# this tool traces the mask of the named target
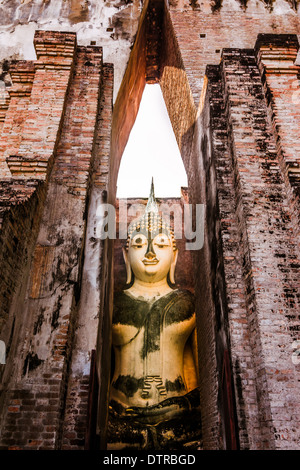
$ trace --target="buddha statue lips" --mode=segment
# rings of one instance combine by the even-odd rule
[[[195,321],[194,296],[188,290],[172,289],[171,285],[175,283],[174,274],[178,251],[172,230],[158,212],[154,196],[153,183],[144,215],[130,224],[126,247],[123,251],[127,272],[127,282],[130,288],[115,294],[112,331],[112,341],[114,349],[115,364],[111,387],[111,406],[116,403],[122,417],[143,423],[154,424],[171,418],[184,410],[190,409],[190,403],[187,397],[190,392],[197,387],[196,371],[195,366],[193,371],[192,347],[187,348],[187,343],[195,340]],[[184,362],[189,358],[189,367],[185,369]],[[186,375],[186,370],[193,376],[191,381]]]
[[[155,257],[151,258],[153,259],[145,258],[141,261],[146,265],[155,265],[160,261]]]

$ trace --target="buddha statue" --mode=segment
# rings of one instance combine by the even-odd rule
[[[114,367],[110,395],[110,428],[111,440],[120,441],[133,440],[134,433],[142,435],[148,434],[147,442],[149,448],[149,435],[152,436],[152,448],[161,448],[170,446],[170,435],[174,437],[174,425],[177,430],[181,429],[181,435],[171,440],[173,445],[182,438],[182,424],[195,409],[199,410],[199,394],[197,376],[197,365],[194,295],[188,290],[174,289],[175,279],[175,269],[178,252],[173,232],[159,213],[154,194],[154,186],[152,181],[150,194],[144,214],[129,225],[126,246],[123,251],[126,267],[128,288],[115,295],[112,330],[112,342],[114,353]],[[198,420],[196,433],[198,438],[200,424]],[[185,437],[189,440],[190,429]],[[187,423],[186,429],[191,427],[191,423]]]

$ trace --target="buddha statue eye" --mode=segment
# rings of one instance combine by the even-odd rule
[[[132,244],[131,245],[135,248],[142,248],[146,243],[146,241],[141,237],[137,237],[132,240]]]
[[[168,238],[161,236],[163,237],[158,237],[155,241],[155,245],[156,245],[160,248],[170,247],[168,246],[170,246],[170,242]]]

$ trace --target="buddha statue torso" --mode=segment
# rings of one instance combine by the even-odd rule
[[[116,295],[114,308],[112,340],[115,353],[115,368],[112,383],[111,397],[126,407],[135,406],[146,407],[156,405],[166,398],[183,395],[188,392],[188,388],[185,377],[183,360],[186,343],[195,327],[194,298],[190,291],[173,290],[167,294],[157,299],[150,300],[138,299],[125,291]]]

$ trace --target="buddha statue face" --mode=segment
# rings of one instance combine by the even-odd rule
[[[152,235],[150,231],[148,237],[143,233],[136,233],[130,240],[127,253],[125,260],[132,270],[136,279],[144,282],[155,283],[167,278],[168,273],[170,273],[170,279],[174,284],[174,272],[177,256],[177,250],[173,250],[173,245],[171,237],[166,233],[159,233]]]
[[[131,283],[132,273],[140,281],[148,283],[155,283],[163,280],[167,281],[167,276],[169,273],[169,281],[174,284],[174,273],[178,253],[173,232],[169,226],[159,213],[154,194],[154,185],[152,179],[150,194],[144,215],[134,221],[129,225],[127,243],[123,251],[127,274],[127,284]]]

